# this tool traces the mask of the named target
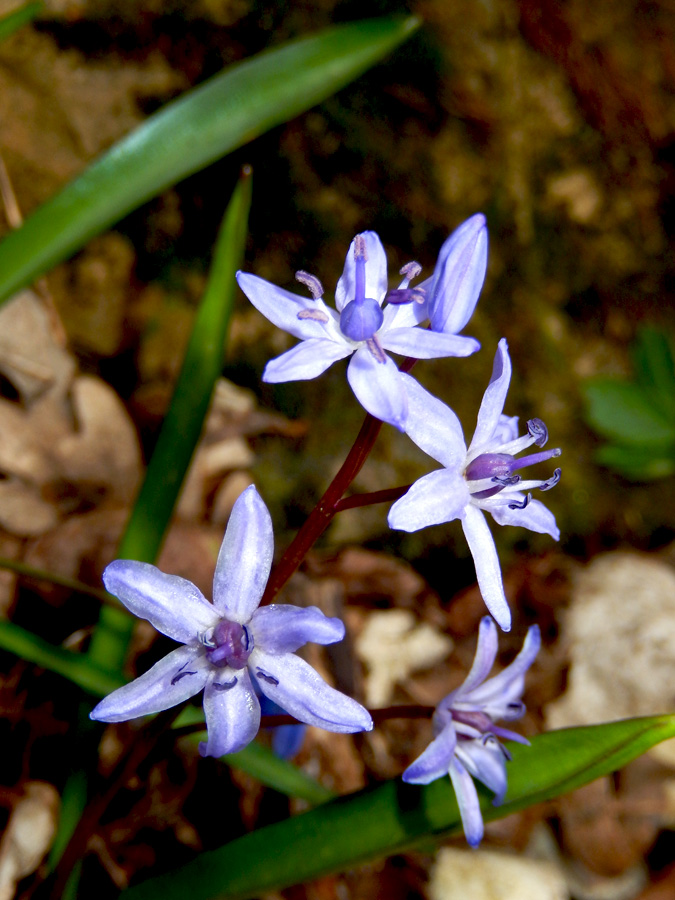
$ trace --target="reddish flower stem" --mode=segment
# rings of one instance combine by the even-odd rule
[[[351,507],[347,505],[340,506],[342,497],[363,466],[378,436],[383,423],[371,415],[367,414],[357,437],[342,466],[318,503],[304,523],[272,572],[262,599],[263,604],[272,602],[282,587],[296,570],[309,550],[327,528],[336,512]],[[409,372],[418,360],[406,358],[398,369],[402,372]],[[383,502],[388,499],[398,499],[398,495],[367,502],[372,503]],[[352,503],[352,506],[368,505],[365,503]]]
[[[403,486],[355,495],[339,500],[335,505],[335,513],[341,512],[345,510],[355,508],[387,502],[396,501],[406,493],[412,485],[408,484]]]

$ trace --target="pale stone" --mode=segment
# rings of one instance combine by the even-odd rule
[[[357,654],[366,667],[365,698],[367,706],[380,707],[389,703],[392,698],[395,684],[403,681],[416,671],[429,668],[447,657],[454,646],[451,639],[425,623],[417,625],[415,616],[407,610],[393,609],[371,613],[363,630],[356,641]]]
[[[675,573],[668,565],[650,556],[631,553],[611,553],[595,559],[579,576],[563,628],[563,636],[569,647],[571,664],[566,694],[546,709],[548,729],[590,724],[630,717],[672,712],[675,677]],[[675,741],[668,741],[651,751],[664,763],[675,766]]]
[[[570,896],[562,873],[555,864],[481,849],[477,851],[443,848],[438,853],[427,891],[429,900],[517,900],[567,900]]]

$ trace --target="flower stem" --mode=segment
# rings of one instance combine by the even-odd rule
[[[296,535],[272,573],[263,596],[262,603],[270,603],[300,564],[308,551],[326,529],[337,511],[337,506],[345,492],[363,466],[375,442],[383,423],[371,415],[367,414],[355,441],[339,471]]]
[[[408,491],[411,486],[410,484],[407,485],[378,491],[359,494],[339,500],[335,505],[335,513],[350,509],[373,505],[380,503],[396,501]]]

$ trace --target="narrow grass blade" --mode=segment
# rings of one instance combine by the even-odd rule
[[[122,893],[123,900],[180,900],[189,894],[191,900],[244,900],[408,849],[432,836],[444,836],[462,831],[458,808],[449,779],[443,778],[426,787],[409,786],[397,779],[370,790],[335,800],[301,815],[255,831],[215,851],[200,854],[195,861],[174,872],[147,881]],[[574,789],[602,775],[613,772],[660,741],[675,736],[675,716],[661,716],[549,732],[533,739],[530,747],[510,745],[514,758],[508,766],[509,788],[504,804],[493,808],[487,791],[479,790],[485,820],[496,819]]]
[[[383,17],[336,27],[264,52],[232,66],[162,108],[93,163],[86,171],[33,213],[22,226],[0,242],[0,303],[80,248],[91,238],[172,184],[201,169],[269,129],[298,115],[345,86],[408,37],[420,24],[416,18]]]
[[[0,18],[0,42],[7,38],[20,28],[34,19],[40,12],[43,8],[42,2],[31,2]]]
[[[184,478],[198,442],[215,383],[222,371],[226,340],[235,294],[235,273],[243,257],[251,195],[250,170],[246,169],[228,206],[217,241],[207,287],[196,316],[181,372],[147,472],[118,550],[118,558],[131,559],[153,563],[158,554],[172,515]],[[123,610],[104,606],[89,648],[89,659],[96,664],[112,670],[122,670],[133,622]]]

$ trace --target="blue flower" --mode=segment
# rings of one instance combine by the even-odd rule
[[[204,706],[208,735],[208,742],[200,744],[200,754],[215,757],[241,750],[255,738],[260,725],[260,706],[255,689],[302,722],[336,732],[348,733],[372,729],[372,718],[360,704],[327,685],[313,668],[293,652],[309,641],[328,645],[344,638],[345,628],[340,619],[327,617],[317,608],[278,604],[258,608],[274,558],[271,516],[253,485],[236,500],[223,540],[214,574],[213,603],[208,602],[195,585],[181,577],[166,574],[149,564],[118,559],[107,567],[102,578],[108,591],[117,596],[132,613],[149,621],[157,630],[184,645],[168,654],[143,675],[104,698],[90,714],[94,720],[118,722],[166,710],[204,690]]]
[[[386,254],[377,234],[369,230],[354,237],[335,294],[337,312],[323,303],[323,287],[316,277],[300,271],[295,277],[309,289],[310,297],[297,296],[249,273],[237,272],[239,286],[257,309],[273,323],[303,341],[267,364],[262,379],[270,383],[314,379],[337,360],[351,356],[347,377],[358,400],[370,414],[403,430],[407,415],[407,394],[398,369],[385,350],[417,359],[471,355],[481,346],[472,338],[457,335],[471,317],[485,277],[487,254],[487,231],[484,217],[478,213],[460,226],[443,245],[433,275],[416,288],[409,285],[422,269],[417,263],[409,263],[400,270],[404,278],[397,289],[388,291]],[[430,318],[431,329],[417,327]]]
[[[418,446],[444,466],[416,481],[405,495],[392,506],[388,518],[390,528],[412,532],[421,528],[459,518],[473,556],[479,586],[487,607],[504,631],[510,630],[511,614],[506,600],[495,544],[482,512],[487,510],[498,523],[525,527],[535,532],[546,533],[559,540],[559,532],[552,513],[529,493],[532,489],[549,490],[559,481],[560,468],[548,479],[522,480],[517,470],[561,455],[559,447],[516,459],[515,455],[533,444],[543,447],[549,434],[541,419],[528,420],[528,434],[518,438],[518,417],[505,417],[502,413],[511,377],[511,365],[506,340],[501,339],[496,353],[491,381],[484,395],[472,441],[467,450],[459,420],[452,410],[430,394],[408,375],[399,375],[405,381],[409,404],[406,432]]]
[[[402,777],[407,783],[426,784],[449,773],[456,793],[464,831],[469,845],[478,846],[483,836],[483,824],[477,792],[472,778],[477,778],[495,794],[493,805],[501,804],[507,789],[506,761],[511,757],[498,738],[504,738],[528,745],[527,740],[516,733],[494,725],[496,719],[511,721],[521,718],[525,711],[522,699],[525,673],[534,660],[540,648],[540,633],[537,625],[529,629],[521,651],[513,662],[499,674],[485,682],[497,655],[497,629],[492,619],[486,615],[481,621],[476,655],[471,670],[462,685],[444,698],[434,712],[433,723],[434,739],[422,755],[405,770]]]

